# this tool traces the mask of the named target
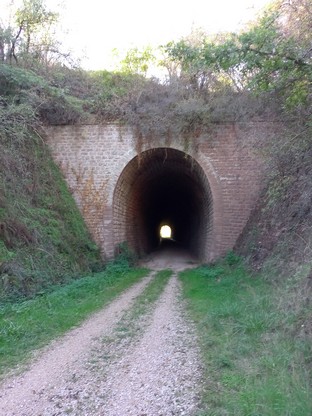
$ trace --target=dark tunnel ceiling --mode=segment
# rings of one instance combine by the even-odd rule
[[[159,230],[161,225],[166,224],[172,226],[173,238],[179,246],[186,248],[198,257],[202,256],[205,244],[208,237],[212,207],[211,194],[207,178],[198,163],[183,152],[172,149],[159,148],[144,152],[139,161],[136,157],[130,162],[121,175],[120,185],[127,189],[122,189],[123,202],[126,206],[124,218],[118,218],[118,222],[125,222],[126,239],[137,252],[149,252],[157,248],[159,244]]]

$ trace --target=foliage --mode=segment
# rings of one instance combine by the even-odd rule
[[[163,55],[162,64],[168,71],[168,79],[163,80],[139,78],[138,73],[143,74],[149,62],[150,55],[136,48],[129,51],[124,62],[125,73],[111,74],[105,73],[95,103],[97,114],[123,120],[133,127],[138,137],[179,136],[192,138],[206,130],[213,122],[249,120],[256,117],[263,119],[281,118],[284,113],[289,118],[289,112],[304,123],[310,115],[311,84],[311,68],[309,44],[309,29],[311,22],[311,8],[307,0],[295,0],[290,4],[277,1],[252,25],[242,33],[232,33],[210,36],[199,30],[195,30],[186,38],[171,42],[161,48]],[[297,22],[304,18],[302,28]]]
[[[104,71],[95,71],[91,72],[89,77],[92,91],[90,99],[90,104],[88,110],[95,115],[97,121],[108,121],[125,120],[124,113],[126,108],[131,108],[131,99],[135,100],[137,96],[148,82],[144,76],[132,73],[112,72]]]
[[[75,237],[86,235],[77,210],[71,207],[72,218],[63,204],[72,207],[64,184],[52,164],[40,136],[40,124],[71,124],[89,122],[119,121],[132,126],[136,137],[138,152],[143,138],[152,141],[164,136],[169,144],[172,137],[180,138],[185,145],[195,145],[199,136],[211,129],[212,123],[265,119],[294,120],[293,126],[280,132],[268,150],[272,180],[267,198],[277,212],[277,199],[284,199],[289,218],[303,218],[310,206],[311,196],[307,186],[302,193],[294,191],[300,182],[308,184],[311,147],[311,5],[308,0],[276,1],[259,20],[241,33],[210,36],[198,30],[192,32],[190,36],[162,47],[163,58],[162,65],[168,69],[168,78],[160,80],[146,76],[156,54],[149,48],[129,50],[118,71],[85,71],[65,65],[52,38],[52,27],[57,21],[57,14],[49,11],[42,0],[25,0],[15,14],[15,20],[0,28],[0,171],[1,178],[0,189],[1,254],[6,261],[1,266],[5,275],[3,286],[12,288],[12,293],[30,296],[55,273],[52,280],[58,281],[77,274],[80,268],[99,267],[95,248],[88,235],[85,244]],[[73,239],[64,238],[66,226],[62,219],[66,219],[75,230]],[[87,256],[74,262],[80,248]],[[55,179],[61,190],[57,190],[52,183]],[[62,195],[59,205],[55,202],[58,194]],[[31,249],[43,244],[34,254]],[[41,274],[46,264],[46,274]],[[58,265],[54,270],[53,261]]]
[[[60,44],[56,39],[53,30],[58,21],[58,14],[48,9],[44,0],[23,0],[18,8],[13,0],[10,4],[12,19],[6,22],[1,21],[0,26],[0,61],[4,63],[15,64],[30,68],[34,68],[40,66],[46,67],[60,60],[66,61],[69,57],[69,54],[61,53]]]
[[[122,242],[124,243],[119,244],[118,251],[114,259],[110,261],[106,264],[105,269],[108,274],[118,274],[121,276],[129,272],[136,264],[137,258],[136,254],[129,249],[127,242]]]
[[[125,241],[121,243],[118,246],[117,260],[121,261],[126,262],[128,263],[130,267],[132,267],[136,265],[138,259],[136,253],[132,251],[129,247],[127,242]]]
[[[258,26],[252,28],[249,32],[238,37],[241,46],[244,70],[252,73],[250,85],[255,85],[257,89],[273,91],[283,99],[285,108],[303,107],[310,104],[310,98],[311,93],[310,89],[312,77],[311,55],[309,50],[306,47],[306,32],[297,22],[297,27],[291,31],[287,24],[288,20],[295,19],[299,21],[300,17],[296,5],[309,4],[304,0],[292,1],[292,5],[281,2],[277,2],[273,10],[261,19]],[[310,6],[310,19],[312,22],[312,11]],[[298,31],[302,34],[298,38]]]
[[[295,0],[291,2],[285,2],[281,0],[274,3],[254,25],[241,33],[230,34],[214,37],[201,36],[195,43],[193,38],[170,43],[165,47],[170,59],[179,63],[180,69],[180,77],[187,77],[191,86],[197,89],[217,88],[220,83],[228,82],[235,90],[250,90],[256,92],[272,92],[281,98],[285,109],[291,109],[310,105],[312,73],[311,64],[311,32],[312,12],[309,0]]]
[[[229,251],[225,257],[225,259],[226,263],[230,266],[238,265],[242,262],[242,258],[239,256],[233,251]]]
[[[17,129],[26,127],[31,128],[43,122],[51,124],[73,124],[84,119],[83,105],[83,101],[66,93],[61,89],[53,86],[44,78],[33,71],[4,64],[0,64],[0,89],[2,109],[4,115],[4,119],[8,118],[8,123],[15,114],[19,114],[21,119],[13,120],[22,126],[16,126]],[[24,118],[21,114],[25,114]],[[15,134],[11,130],[11,134]],[[13,130],[15,128],[13,123]]]
[[[264,416],[291,415],[309,416],[312,410],[311,371],[311,331],[304,330],[311,327],[311,311],[305,302],[297,303],[293,301],[299,282],[304,283],[304,275],[294,277],[290,276],[278,285],[272,284],[271,276],[251,276],[241,263],[230,266],[226,260],[213,266],[202,267],[194,270],[184,271],[181,275],[184,296],[187,301],[191,315],[197,327],[206,373],[203,389],[202,415],[223,415],[227,414],[243,416],[260,414]]]
[[[124,74],[136,74],[146,76],[148,72],[149,68],[156,60],[155,55],[151,46],[147,46],[141,49],[140,51],[137,47],[131,48],[127,51],[125,55],[120,61],[120,72]],[[116,49],[114,54],[118,55],[118,51]]]
[[[143,135],[155,133],[159,135],[168,134],[168,126],[173,126],[173,134],[198,131],[197,126],[221,120],[239,120],[257,116],[267,117],[280,108],[289,109],[300,109],[300,115],[307,114],[310,100],[311,70],[309,46],[309,28],[311,24],[311,9],[308,0],[297,0],[287,3],[277,0],[265,14],[248,29],[238,34],[226,34],[210,36],[196,29],[187,38],[171,42],[161,48],[163,54],[162,65],[168,69],[169,77],[166,81],[146,78],[148,67],[156,61],[156,54],[150,47],[130,49],[120,63],[119,71],[111,72],[106,71],[86,72],[75,69],[71,70],[58,63],[50,64],[44,75],[45,86],[43,96],[49,85],[49,94],[40,104],[42,120],[52,123],[73,123],[81,120],[82,114],[87,112],[93,114],[96,120],[122,120],[130,124]],[[36,32],[36,25],[42,26],[44,19],[55,19],[55,15],[48,12],[41,0],[24,0],[30,3],[28,8],[22,7],[18,15],[25,17],[25,34],[28,30]],[[165,127],[157,131],[160,121],[164,120]],[[62,120],[62,113],[73,112]],[[297,21],[302,21],[303,25],[298,25]],[[257,93],[257,98],[250,94]],[[35,71],[40,72],[38,65]]]
[[[250,70],[253,71],[250,86],[260,92],[266,90],[277,97],[284,114],[285,124],[279,124],[279,133],[268,147],[265,154],[269,161],[268,166],[269,184],[254,213],[238,246],[240,253],[248,256],[253,267],[257,270],[268,267],[275,270],[282,276],[294,273],[299,265],[306,265],[310,263],[311,253],[311,182],[312,144],[311,139],[312,89],[311,33],[312,17],[311,1],[294,0],[290,2],[275,2],[274,8],[261,21],[261,25],[250,31],[249,37],[244,36],[246,61],[251,61]],[[263,35],[270,30],[271,35],[267,38]]]

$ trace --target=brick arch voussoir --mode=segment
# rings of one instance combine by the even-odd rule
[[[171,151],[183,152],[185,157],[189,157],[203,174],[208,184],[211,195],[212,202],[210,233],[209,239],[207,239],[203,248],[204,253],[203,258],[206,261],[211,261],[218,257],[221,244],[223,228],[222,222],[223,210],[222,194],[219,180],[211,160],[206,156],[197,151],[196,153],[187,151],[181,146],[177,145],[165,146]],[[123,156],[121,165],[122,169],[115,175],[115,184],[112,196],[113,242],[115,247],[121,242],[126,240],[127,232],[127,225],[120,222],[120,218],[125,215],[126,206],[121,202],[122,198],[127,198],[127,196],[121,196],[120,194],[130,174],[130,182],[135,175],[136,164],[140,164],[140,158],[144,158],[144,155],[148,152],[153,152],[165,148],[160,143],[156,146],[146,146],[139,155],[134,151],[130,151]]]

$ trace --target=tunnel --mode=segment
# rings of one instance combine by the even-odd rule
[[[181,151],[170,148],[157,148],[143,152],[131,160],[123,170],[116,184],[113,201],[113,224],[115,244],[126,242],[131,249],[135,251],[137,255],[142,256],[169,244],[188,251],[199,260],[207,257],[207,253],[212,224],[213,201],[209,183],[204,171],[194,158]],[[172,231],[171,238],[165,241],[160,237],[160,229],[162,225],[168,225]]]

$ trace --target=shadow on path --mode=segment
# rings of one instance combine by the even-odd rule
[[[192,268],[196,267],[200,264],[198,260],[188,250],[184,249],[173,243],[168,241],[164,244],[157,250],[151,253],[145,257],[140,261],[140,266],[148,268],[154,270],[171,269],[178,272],[188,268]]]

